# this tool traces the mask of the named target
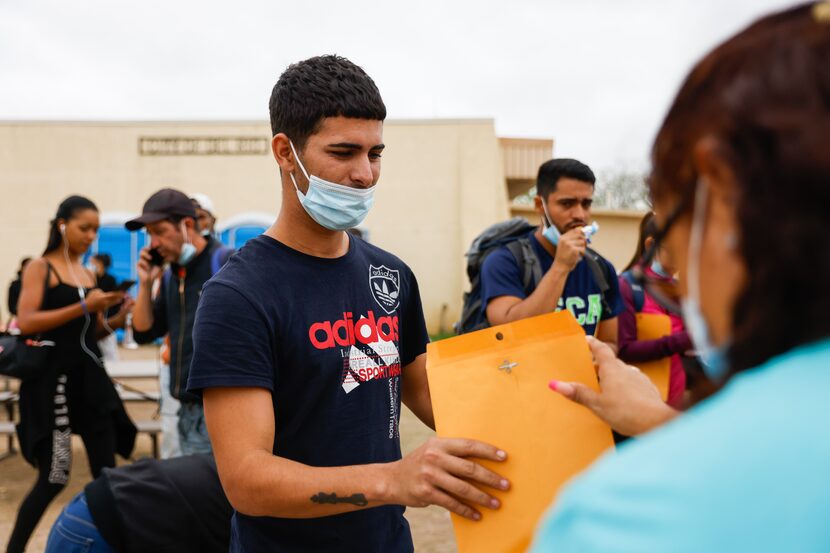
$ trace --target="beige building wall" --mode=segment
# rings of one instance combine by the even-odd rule
[[[0,207],[0,230],[4,239],[0,248],[0,277],[5,305],[5,284],[12,279],[22,256],[39,255],[46,243],[48,224],[61,200],[71,194],[82,194],[95,201],[104,216],[122,218],[139,212],[145,199],[155,190],[170,186],[189,193],[202,192],[212,197],[220,222],[248,212],[276,215],[280,204],[278,170],[269,152],[259,147],[271,136],[266,122],[166,122],[160,123],[0,122],[0,192],[4,199]],[[472,239],[485,227],[508,216],[509,209],[500,149],[491,120],[439,120],[435,121],[388,121],[385,126],[383,167],[375,205],[364,225],[372,242],[398,255],[411,266],[419,281],[429,331],[447,330],[460,314],[461,292],[466,285],[463,255]],[[179,149],[184,155],[145,155],[166,147],[156,138],[223,138],[222,145],[200,143],[197,148],[226,148],[235,137],[249,137],[260,153],[241,155],[199,155]]]
[[[593,219],[599,224],[600,230],[592,239],[591,247],[610,261],[619,273],[626,266],[634,254],[639,234],[639,224],[646,212],[634,211],[623,211],[600,209],[592,209]],[[510,206],[512,216],[523,216],[533,224],[540,224],[540,218],[532,206],[514,205]]]

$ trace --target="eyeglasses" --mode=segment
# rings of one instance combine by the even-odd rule
[[[681,310],[676,282],[674,279],[657,278],[645,271],[652,263],[664,240],[672,226],[686,210],[689,204],[694,197],[695,187],[691,187],[682,197],[680,201],[667,218],[663,226],[654,234],[652,246],[645,250],[639,262],[631,270],[634,283],[641,287],[660,305],[671,313],[680,314]]]

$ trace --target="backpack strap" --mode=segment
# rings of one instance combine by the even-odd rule
[[[228,260],[234,251],[234,249],[223,246],[219,246],[211,253],[211,276],[216,274]]]
[[[534,251],[530,240],[526,237],[522,237],[507,244],[506,246],[516,261],[522,274],[522,286],[528,296],[535,289],[542,277],[541,265]]]
[[[645,293],[643,287],[635,280],[631,271],[625,271],[620,275],[628,284],[631,289],[633,302],[636,312],[641,312],[645,302]]]
[[[586,248],[586,250],[584,258],[592,272],[595,281],[600,289],[602,306],[603,310],[607,313],[611,313],[611,308],[607,301],[606,295],[611,287],[607,271],[606,265],[601,262],[601,258],[599,254],[590,248]]]

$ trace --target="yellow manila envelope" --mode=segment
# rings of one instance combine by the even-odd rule
[[[637,340],[655,340],[671,334],[671,321],[669,316],[661,314],[636,313]],[[647,376],[651,379],[660,392],[663,401],[667,401],[668,397],[671,360],[669,356],[654,361],[637,363],[636,366]]]
[[[431,343],[427,349],[427,372],[437,432],[440,437],[474,438],[494,445],[509,453],[504,463],[478,461],[510,480],[511,488],[506,492],[486,489],[503,503],[498,511],[480,508],[483,520],[476,522],[452,515],[459,553],[523,553],[530,544],[535,526],[564,482],[585,468],[613,444],[611,429],[586,408],[573,403],[548,389],[549,380],[577,381],[598,389],[597,378],[583,330],[568,311],[560,311]]]

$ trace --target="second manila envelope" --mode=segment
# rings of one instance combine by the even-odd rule
[[[535,526],[564,483],[614,445],[610,428],[586,408],[575,404],[551,391],[547,385],[551,379],[580,382],[598,390],[597,378],[584,332],[569,311],[560,311],[432,343],[427,348],[427,371],[437,432],[440,437],[472,438],[493,444],[507,452],[507,460],[502,463],[479,461],[485,466],[509,479],[512,487],[507,491],[485,490],[501,500],[501,508],[494,511],[479,506],[483,518],[477,523],[453,514],[453,522],[460,553],[520,553],[529,546]]]
[[[671,334],[671,321],[668,315],[636,313],[637,340],[655,340]],[[637,363],[637,367],[650,378],[660,392],[663,401],[667,401],[668,397],[671,361],[671,357],[665,357],[654,361]]]

